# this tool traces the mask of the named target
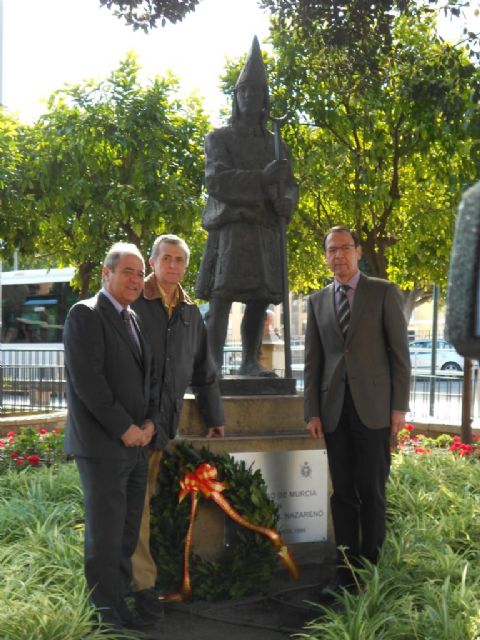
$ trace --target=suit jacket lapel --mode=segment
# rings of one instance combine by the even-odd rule
[[[335,300],[335,287],[333,282],[332,284],[327,286],[326,292],[328,303],[326,306],[327,314],[327,320],[330,325],[334,327],[339,337],[343,342],[344,338],[341,331],[337,316]]]
[[[132,343],[122,319],[117,311],[109,300],[102,293],[98,293],[98,305],[100,309],[108,319],[109,322],[125,342],[139,364],[139,365],[143,367],[143,363],[139,353]],[[142,345],[142,340],[139,341]],[[143,344],[142,346],[142,352],[143,350]]]

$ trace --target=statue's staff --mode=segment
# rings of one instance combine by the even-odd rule
[[[284,346],[285,368],[285,378],[292,378],[291,354],[290,315],[288,277],[288,263],[287,244],[286,221],[285,216],[281,215],[279,217],[280,243],[280,260],[282,276],[282,296],[284,328]],[[277,161],[282,160],[282,144],[280,128],[282,123],[286,121],[286,116],[278,117],[269,116],[274,125],[274,140],[275,158]],[[282,198],[284,189],[283,180],[278,183],[278,199]]]

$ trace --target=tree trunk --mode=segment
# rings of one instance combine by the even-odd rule
[[[87,262],[81,264],[79,268],[80,290],[80,299],[84,299],[90,296],[90,282],[92,275],[93,270],[95,265],[91,262]]]

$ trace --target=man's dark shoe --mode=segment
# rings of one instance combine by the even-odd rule
[[[131,629],[141,631],[153,627],[155,623],[155,619],[151,616],[141,615],[136,611],[130,610],[127,604],[124,601],[117,609],[120,618],[123,625],[126,629]]]
[[[163,603],[156,594],[154,588],[134,592],[135,607],[140,615],[148,617],[153,617],[157,620],[164,618],[164,605]]]

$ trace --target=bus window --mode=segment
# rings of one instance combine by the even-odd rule
[[[36,282],[22,283],[16,284],[2,284],[2,343],[44,344],[61,343],[64,323],[69,309],[77,300],[78,296],[71,288],[67,282]]]

